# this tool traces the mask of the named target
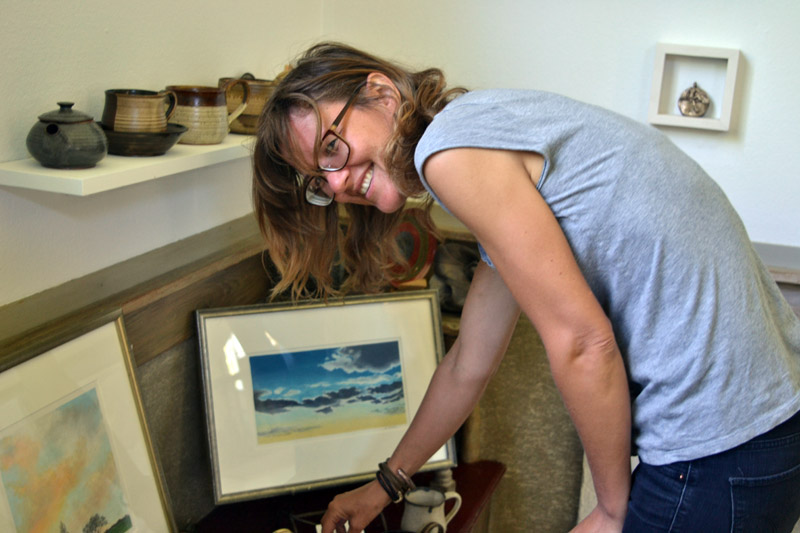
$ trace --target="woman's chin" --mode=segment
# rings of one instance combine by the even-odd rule
[[[404,207],[406,202],[406,198],[399,195],[395,198],[389,199],[381,199],[384,200],[374,206],[383,212],[388,214],[396,212]]]

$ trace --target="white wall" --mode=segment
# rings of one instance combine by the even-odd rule
[[[800,191],[798,142],[800,65],[793,55],[800,47],[800,39],[794,27],[800,19],[800,4],[794,0],[721,0],[660,2],[653,0],[526,0],[403,0],[243,0],[229,3],[197,0],[119,2],[30,0],[26,2],[4,2],[0,36],[0,124],[0,162],[27,157],[24,139],[39,114],[55,109],[57,100],[74,100],[75,108],[100,118],[107,87],[157,89],[169,84],[215,84],[218,78],[250,71],[260,77],[270,77],[307,45],[325,37],[343,40],[415,66],[441,66],[453,83],[471,87],[529,87],[555,91],[646,120],[656,42],[739,48],[743,55],[732,130],[726,133],[665,128],[669,135],[717,179],[741,214],[754,241],[800,247]],[[249,164],[241,160],[83,198],[0,186],[0,306],[241,216],[250,211]]]
[[[40,114],[57,109],[56,101],[75,101],[75,108],[101,120],[105,88],[161,89],[170,84],[216,85],[220,77],[236,76],[249,71],[262,78],[271,78],[281,70],[285,61],[321,32],[321,0],[245,0],[233,2],[190,0],[120,2],[97,0],[66,1],[31,0],[24,2],[3,1],[0,37],[0,125],[0,162],[28,157],[24,139]],[[236,161],[86,197],[78,197],[0,186],[0,306],[242,216],[251,211],[249,161]]]
[[[414,66],[440,66],[452,82],[474,88],[499,87],[523,87],[550,90],[606,107],[646,122],[656,42],[741,49],[742,54],[733,127],[728,133],[674,128],[662,128],[719,182],[743,218],[753,241],[800,247],[800,65],[795,56],[800,47],[800,3],[795,0],[703,0],[674,0],[667,2],[652,0],[493,0],[407,0],[400,2],[365,0],[327,0],[323,19],[325,37],[343,40]]]

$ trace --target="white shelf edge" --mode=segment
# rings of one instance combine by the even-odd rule
[[[729,121],[723,121],[719,119],[696,117],[686,117],[678,115],[662,114],[654,114],[649,119],[650,124],[700,129],[722,131],[729,131]]]
[[[41,166],[37,161],[31,158],[0,163],[0,185],[80,196],[86,196],[220,163],[251,156],[253,136],[233,134],[229,134],[222,143],[214,145],[191,145],[177,144],[163,155],[138,157],[107,155],[95,167],[87,169],[52,169]]]

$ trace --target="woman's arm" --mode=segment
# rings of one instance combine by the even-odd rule
[[[506,350],[520,311],[516,303],[499,275],[482,262],[477,268],[462,312],[459,336],[436,370],[424,398],[409,428],[387,463],[394,472],[400,467],[410,475],[417,471],[458,429],[473,410],[491,377],[495,372]],[[361,532],[389,502],[389,498],[376,480],[353,491],[339,495],[331,503],[322,521],[323,533],[330,533],[346,521],[350,521],[350,532]]]
[[[537,329],[546,348],[553,376],[582,441],[593,476],[599,505],[588,521],[594,524],[603,523],[621,529],[627,507],[630,483],[630,401],[624,365],[608,319],[591,291],[576,262],[566,238],[551,210],[535,187],[543,166],[543,158],[536,153],[477,149],[454,149],[435,154],[426,162],[425,171],[428,182],[448,209],[472,231],[485,248],[512,294]]]

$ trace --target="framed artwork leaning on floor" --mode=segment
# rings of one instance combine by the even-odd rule
[[[287,303],[197,311],[198,333],[202,363],[206,413],[215,498],[218,503],[249,499],[368,479],[393,451],[415,414],[443,352],[443,346],[438,299],[435,291],[410,291],[295,304]],[[423,468],[428,470],[456,465],[452,439]]]
[[[169,508],[165,485],[144,416],[133,364],[127,345],[121,313],[117,312],[64,327],[52,335],[37,336],[35,344],[45,350],[0,355],[3,370],[0,374],[0,531],[122,532],[129,531],[167,532],[176,530]]]

